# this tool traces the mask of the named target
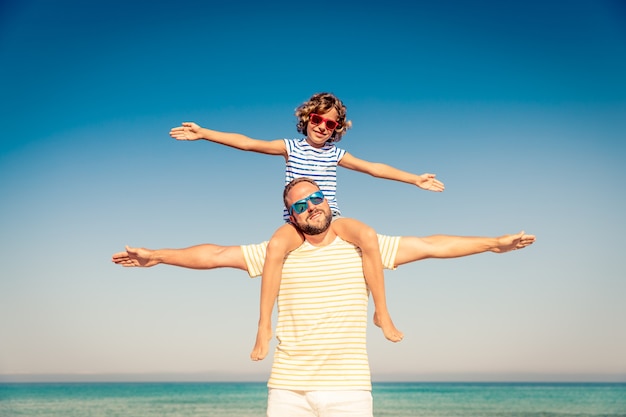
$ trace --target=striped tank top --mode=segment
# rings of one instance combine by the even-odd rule
[[[284,139],[285,144],[288,156],[286,164],[285,175],[285,186],[294,179],[301,177],[307,177],[315,180],[326,198],[333,215],[341,215],[336,198],[337,178],[337,166],[339,162],[345,154],[345,150],[337,147],[333,144],[326,143],[323,148],[315,148],[308,144],[305,138],[299,139]],[[288,221],[289,215],[286,207],[283,212],[283,218]]]

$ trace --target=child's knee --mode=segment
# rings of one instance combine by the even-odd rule
[[[370,240],[376,240],[377,243],[377,237],[378,239],[377,233],[372,227],[366,226],[365,226],[362,231],[364,238],[366,238]]]
[[[267,252],[270,253],[270,252],[276,254],[284,253],[287,251],[288,243],[286,240],[278,238],[272,238],[268,243],[267,248]]]
[[[274,237],[268,242],[267,251],[268,255],[284,256],[295,249],[300,246],[302,242],[291,238]]]

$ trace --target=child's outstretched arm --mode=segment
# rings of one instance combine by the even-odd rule
[[[181,126],[170,129],[170,136],[175,139],[182,141],[193,141],[202,139],[231,147],[246,151],[251,151],[271,155],[282,155],[286,158],[286,148],[283,140],[264,140],[254,139],[244,135],[236,133],[221,132],[204,128],[193,122],[184,122]]]
[[[375,177],[403,182],[417,186],[425,190],[437,192],[442,192],[445,188],[443,183],[435,178],[435,174],[426,173],[419,175],[407,172],[382,163],[377,163],[371,162],[357,158],[346,152],[343,158],[339,161],[338,165],[345,168],[368,174]]]

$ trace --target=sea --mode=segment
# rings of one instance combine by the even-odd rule
[[[24,416],[33,417],[108,417],[120,416],[137,417],[159,416],[182,417],[265,417],[267,391],[266,384],[261,382],[243,383],[230,382],[224,383],[207,382],[203,383],[0,383],[0,417]],[[469,383],[381,382],[373,384],[374,412],[375,417],[407,417],[411,416],[434,417],[581,417],[585,416],[626,417],[626,383]]]

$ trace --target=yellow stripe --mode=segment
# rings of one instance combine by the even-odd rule
[[[317,248],[307,243],[291,253],[285,261],[278,302],[279,314],[276,335],[280,341],[275,353],[272,371],[268,386],[276,388],[299,390],[371,389],[370,374],[365,343],[367,315],[368,294],[362,272],[362,262],[359,249],[338,239],[327,247]],[[266,247],[265,243],[242,247],[250,276],[259,275],[262,271]],[[379,235],[379,243],[383,265],[388,269],[393,268],[400,238]]]

